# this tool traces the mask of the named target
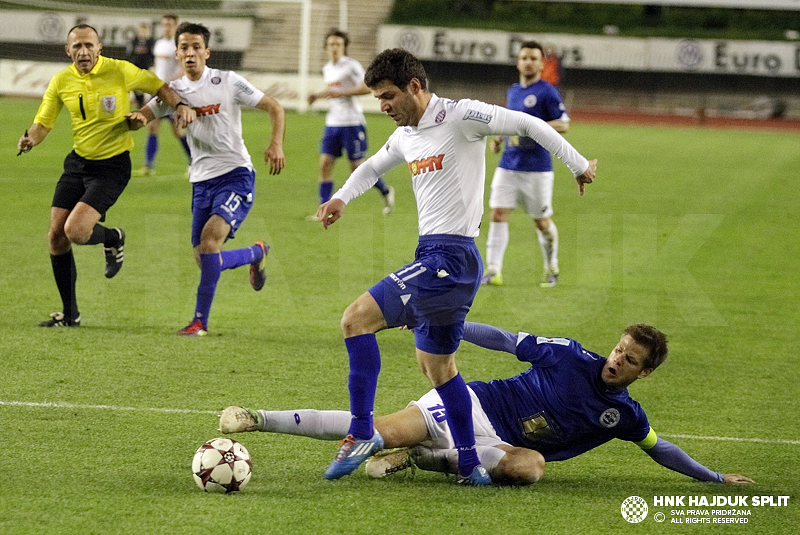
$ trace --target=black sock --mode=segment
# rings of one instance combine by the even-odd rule
[[[105,247],[114,247],[119,244],[120,236],[118,231],[112,228],[110,229],[99,224],[96,224],[93,229],[92,233],[89,240],[86,244],[89,245],[93,245],[102,243]]]
[[[71,319],[77,319],[79,315],[75,291],[77,276],[76,266],[71,248],[67,253],[56,256],[51,255],[51,263],[56,284],[62,300],[64,315]]]

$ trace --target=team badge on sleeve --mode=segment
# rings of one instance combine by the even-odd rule
[[[620,419],[620,414],[618,410],[614,408],[609,408],[602,413],[599,419],[599,423],[604,427],[609,429],[615,427],[619,423]]]

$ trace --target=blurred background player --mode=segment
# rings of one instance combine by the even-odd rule
[[[154,65],[154,55],[153,51],[155,40],[151,35],[150,27],[147,23],[141,22],[137,28],[137,34],[128,44],[126,48],[126,56],[129,61],[141,69],[148,70]],[[133,94],[134,99],[132,103],[136,105],[137,109],[143,107],[145,100],[145,95],[140,91],[134,91]]]
[[[272,121],[272,137],[263,157],[270,166],[270,174],[278,174],[285,165],[283,142],[285,127],[284,110],[276,101],[256,88],[236,73],[205,67],[210,53],[208,46],[210,31],[203,25],[184,22],[177,29],[177,56],[186,75],[169,83],[184,99],[179,108],[190,107],[196,110],[198,118],[186,131],[195,153],[190,178],[193,187],[192,206],[192,242],[196,260],[201,270],[194,317],[190,324],[177,333],[183,336],[202,336],[207,334],[209,315],[221,271],[250,264],[250,284],[257,291],[261,290],[266,280],[265,261],[269,247],[262,241],[245,248],[222,251],[222,247],[228,239],[232,239],[251,209],[254,200],[255,172],[250,156],[242,138],[241,108],[255,108],[268,112]],[[143,124],[172,113],[173,109],[154,98],[134,117]]]
[[[176,15],[168,14],[163,16],[160,22],[161,33],[162,37],[155,42],[153,51],[154,55],[155,74],[162,80],[167,83],[183,76],[183,70],[175,55],[176,49],[175,35],[178,19]],[[145,165],[134,173],[138,176],[150,176],[154,171],[155,160],[159,145],[158,137],[159,133],[160,117],[148,124],[148,136],[145,151]],[[187,142],[184,130],[170,120],[174,135],[180,142],[187,156],[187,162],[191,165],[191,155],[189,146]]]
[[[537,235],[543,258],[543,274],[540,284],[543,288],[556,286],[559,274],[558,257],[558,230],[552,219],[552,197],[554,176],[550,153],[530,138],[513,136],[506,139],[506,148],[493,176],[490,198],[490,224],[487,239],[486,261],[487,267],[481,284],[498,285],[503,284],[502,269],[504,256],[509,240],[509,215],[518,204],[522,204],[530,217],[534,219]],[[519,83],[513,85],[507,92],[507,109],[521,111],[544,120],[560,133],[566,133],[569,127],[569,119],[558,91],[541,77],[543,65],[543,51],[541,45],[534,41],[522,42],[518,55],[517,68],[519,72]],[[493,152],[499,152],[504,138],[496,137],[489,142]]]
[[[62,300],[63,311],[52,313],[50,319],[39,324],[43,327],[76,327],[81,321],[76,296],[77,273],[72,244],[85,245],[103,244],[105,257],[105,278],[113,278],[122,267],[125,232],[120,228],[108,228],[99,224],[124,190],[131,176],[130,151],[134,145],[129,115],[130,107],[129,91],[137,89],[157,96],[165,103],[176,106],[181,97],[150,71],[140,69],[126,61],[106,58],[100,55],[102,48],[96,29],[83,23],[69,30],[66,51],[73,61],[71,65],[55,74],[50,81],[32,125],[18,143],[19,152],[27,152],[43,141],[55,125],[61,109],[67,106],[72,123],[73,149],[67,156],[53,196],[48,233],[48,244],[55,281]],[[184,126],[195,119],[195,111],[182,106],[176,117]]]
[[[655,461],[665,467],[701,481],[735,484],[753,483],[752,479],[736,474],[722,474],[709,469],[693,459],[679,447],[657,436],[640,405],[629,396],[627,388],[636,380],[647,377],[667,358],[667,337],[650,325],[638,324],[627,327],[607,359],[588,351],[575,341],[565,338],[538,337],[524,332],[516,334],[489,325],[465,322],[464,339],[481,347],[512,354],[531,367],[510,379],[469,382],[468,388],[473,399],[472,417],[479,457],[494,483],[524,485],[537,482],[543,475],[546,462],[570,459],[614,439],[634,442]],[[403,448],[373,457],[367,461],[366,472],[372,477],[383,477],[415,465],[422,469],[455,474],[458,457],[441,398],[435,388],[400,411],[375,419],[375,427],[384,439],[385,448]],[[220,430],[225,433],[256,431],[290,434],[326,440],[340,440],[348,431],[351,415],[345,411],[319,411],[311,409],[273,411],[246,409],[231,405],[220,415]]]
[[[326,36],[325,47],[329,60],[323,67],[323,77],[327,86],[325,90],[309,95],[308,102],[312,105],[317,99],[329,98],[330,106],[326,116],[325,128],[320,147],[319,174],[319,190],[320,204],[327,202],[331,197],[334,185],[333,178],[333,168],[336,160],[346,151],[352,172],[365,160],[368,145],[365,119],[362,107],[357,96],[370,94],[370,90],[364,82],[364,69],[360,63],[346,55],[349,38],[345,32],[333,30]],[[388,215],[394,209],[395,201],[394,189],[379,178],[374,186],[382,193],[384,202],[383,214]],[[308,219],[317,220],[313,215]]]

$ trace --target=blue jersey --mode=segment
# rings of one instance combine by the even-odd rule
[[[507,109],[524,112],[541,119],[546,122],[559,119],[566,116],[565,107],[556,88],[544,80],[540,80],[530,85],[525,87],[518,83],[513,85],[507,92]],[[507,138],[505,150],[498,166],[504,169],[527,172],[539,172],[552,171],[551,157],[548,151],[530,138],[513,136]]]
[[[619,391],[610,391],[600,377],[606,359],[584,349],[574,340],[562,338],[545,338],[521,333],[516,348],[517,359],[531,364],[531,368],[509,379],[469,383],[499,436],[511,445],[533,449],[541,453],[547,461],[565,460],[583,453],[615,438],[636,442],[644,440],[650,428],[646,415],[638,403],[631,399],[626,389]]]

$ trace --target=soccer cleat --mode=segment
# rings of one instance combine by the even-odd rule
[[[219,430],[223,433],[229,434],[234,433],[257,431],[261,422],[261,418],[256,409],[249,409],[236,406],[229,406],[224,410],[220,416]]]
[[[340,448],[335,458],[325,472],[325,478],[330,479],[337,479],[349,474],[370,457],[383,448],[383,439],[376,429],[372,438],[367,440],[355,439],[352,435],[348,435],[341,443]]]
[[[492,271],[487,271],[481,279],[481,285],[501,286],[503,283],[503,278],[501,273]]]
[[[457,482],[459,484],[475,486],[487,486],[492,484],[491,479],[486,470],[482,465],[477,465],[469,476],[463,476],[459,475]]]
[[[367,460],[365,466],[365,470],[367,475],[372,478],[382,478],[394,474],[402,472],[410,468],[410,474],[412,478],[416,470],[416,466],[413,461],[408,448],[401,448],[392,450],[382,451],[376,454]]]
[[[557,285],[559,273],[549,270],[545,270],[539,285],[542,288],[551,288]]]
[[[263,255],[261,260],[250,264],[250,283],[254,290],[258,291],[262,289],[267,279],[266,270],[266,258],[269,251],[270,247],[262,241],[260,241],[255,244],[261,247]]]
[[[189,325],[175,333],[180,336],[195,336],[193,337],[205,336],[207,333],[207,329],[201,320],[195,319]]]
[[[124,258],[124,253],[125,233],[123,229],[117,228],[112,228],[119,233],[119,241],[117,245],[113,247],[104,247],[105,259],[106,263],[105,270],[105,277],[111,279],[118,273],[122,266]]]
[[[81,318],[79,314],[75,320],[66,316],[61,312],[55,312],[50,314],[50,319],[40,323],[39,326],[44,327],[76,327],[80,326]]]
[[[384,207],[382,210],[383,215],[386,216],[390,214],[394,210],[395,206],[395,191],[392,186],[388,186],[388,193],[384,197]]]

